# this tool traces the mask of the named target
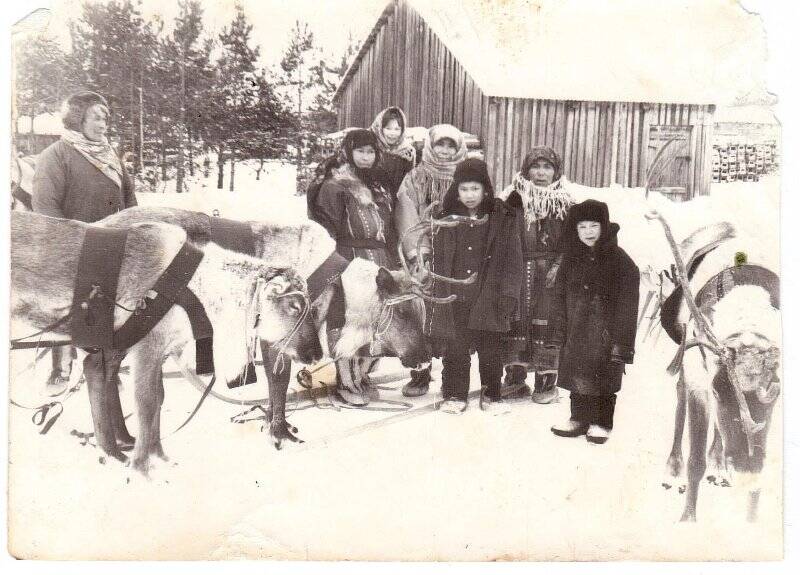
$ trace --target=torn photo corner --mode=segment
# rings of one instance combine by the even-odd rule
[[[768,32],[761,16],[729,0],[641,2],[631,0],[362,0],[55,1],[12,26],[9,364],[8,553],[15,558],[41,560],[551,561],[775,561],[784,555],[782,340],[780,242],[781,129],[767,83]]]

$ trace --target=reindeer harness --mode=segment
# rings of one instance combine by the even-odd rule
[[[203,257],[203,252],[188,242],[184,244],[156,282],[137,306],[128,320],[115,333],[114,324],[117,284],[127,238],[127,230],[108,229],[93,226],[87,229],[79,260],[70,318],[70,331],[73,344],[79,347],[124,350],[129,349],[149,333],[174,305],[182,307],[188,315],[197,348],[197,372],[204,375],[213,372],[213,328],[202,304],[197,297],[187,286]]]

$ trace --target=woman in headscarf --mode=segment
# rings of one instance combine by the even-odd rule
[[[89,223],[95,222],[121,210],[137,204],[132,181],[106,136],[110,118],[108,103],[102,95],[86,91],[74,94],[66,100],[62,115],[64,130],[62,137],[39,154],[33,179],[31,199],[33,211],[51,217],[71,219]],[[55,347],[53,351],[53,368],[47,384],[49,393],[56,396],[65,389],[69,382],[73,352],[71,347]]]
[[[329,175],[320,187],[311,217],[324,226],[337,243],[337,252],[349,260],[359,257],[372,261],[378,265],[392,268],[396,251],[396,238],[392,220],[393,200],[380,184],[376,167],[380,159],[380,148],[375,134],[371,130],[357,129],[347,133],[341,145],[339,166],[330,168]],[[365,358],[337,361],[337,393],[345,402],[355,405],[366,405],[369,401],[368,389],[363,385],[364,375],[369,374],[378,358]]]
[[[406,140],[407,121],[404,112],[398,107],[393,106],[385,109],[377,115],[370,128],[376,136],[381,150],[380,160],[377,166],[379,177],[383,186],[395,200],[399,188],[407,173],[412,170],[416,162],[416,152],[412,144]]]
[[[434,202],[439,202],[439,210],[446,194],[452,184],[456,168],[468,155],[464,136],[458,128],[447,124],[442,124],[431,127],[424,144],[421,163],[405,176],[398,191],[395,218],[396,229],[399,237],[406,230],[419,222],[424,211]],[[421,268],[430,257],[431,249],[429,238],[423,237],[418,249],[419,234],[409,234],[402,247],[407,260]],[[430,379],[430,367],[412,373],[411,381],[402,388],[403,395],[410,397],[422,396],[428,392]]]
[[[566,215],[574,200],[566,189],[561,160],[552,148],[540,146],[532,149],[525,157],[521,169],[501,196],[512,207],[522,212],[523,220],[522,242],[524,258],[524,280],[521,297],[520,319],[513,325],[509,344],[510,356],[505,379],[505,393],[511,395],[525,395],[531,392],[525,382],[528,370],[538,367],[532,398],[536,403],[550,403],[559,399],[556,384],[557,374],[554,365],[547,365],[548,354],[541,345],[546,335],[551,303],[551,292],[560,261],[559,256],[560,243]]]

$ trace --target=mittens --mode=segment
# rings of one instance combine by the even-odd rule
[[[612,363],[623,364],[633,364],[634,350],[630,347],[614,344],[612,348],[610,360]]]

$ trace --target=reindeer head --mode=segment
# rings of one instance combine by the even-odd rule
[[[345,323],[332,351],[336,357],[347,358],[360,355],[389,356],[399,357],[405,366],[414,366],[430,360],[430,348],[423,331],[424,307],[418,297],[411,293],[411,281],[405,273],[400,271],[390,271],[368,260],[356,258],[348,266],[341,277],[346,306]]]
[[[412,278],[402,271],[392,272],[384,268],[380,268],[375,281],[378,295],[382,305],[372,344],[372,355],[395,356],[400,358],[403,365],[407,367],[416,367],[431,360],[431,349],[424,332],[425,307],[421,299],[412,294]]]
[[[771,304],[769,294],[762,287],[747,285],[735,287],[718,302],[714,305],[712,314],[714,331],[718,333],[721,343],[724,347],[732,363],[743,392],[748,393],[755,392],[761,403],[770,403],[776,399],[780,389],[778,371],[780,359],[780,314]]]
[[[312,363],[322,358],[322,349],[316,329],[310,313],[307,289],[305,282],[297,273],[290,269],[284,269],[268,278],[259,278],[255,290],[257,317],[254,322],[257,334],[264,341],[278,346],[292,357],[304,363]]]
[[[779,347],[762,335],[751,331],[747,331],[732,335],[724,340],[724,344],[733,363],[736,374],[741,384],[742,391],[746,393],[755,391],[759,400],[766,404],[776,399],[779,388],[777,371],[779,366],[780,352]]]

